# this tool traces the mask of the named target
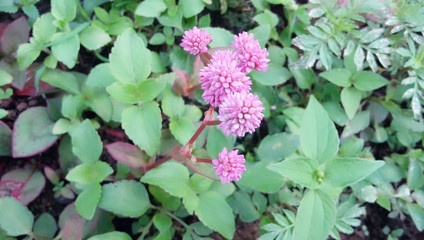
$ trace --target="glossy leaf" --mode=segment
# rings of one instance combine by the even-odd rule
[[[99,206],[104,209],[111,212],[129,217],[138,217],[142,215],[149,209],[150,203],[149,199],[148,194],[144,186],[140,183],[135,181],[130,181],[124,180],[118,182],[107,184],[102,187],[102,193],[100,201]]]

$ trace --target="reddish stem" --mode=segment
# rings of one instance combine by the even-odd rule
[[[168,161],[173,158],[170,156],[166,156],[168,157],[165,157],[149,165],[147,165],[144,169],[144,173],[145,173],[150,170]]]
[[[207,126],[211,126],[218,125],[222,122],[219,120],[214,120],[210,121],[207,121],[206,124]]]
[[[212,160],[211,159],[197,158],[196,159],[197,162],[208,163],[212,164]]]

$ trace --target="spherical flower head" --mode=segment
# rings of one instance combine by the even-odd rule
[[[254,39],[254,37],[252,33],[249,34],[244,32],[234,36],[234,40],[232,46],[237,52],[237,56],[240,61],[239,65],[244,73],[249,73],[253,69],[260,71],[266,71],[268,67],[268,62],[270,61],[267,57],[269,53],[265,48],[262,50],[258,41]]]
[[[202,96],[205,101],[212,106],[216,107],[219,106],[227,95],[243,91],[250,91],[251,80],[238,66],[237,60],[231,51],[216,51],[212,56],[209,64],[200,70],[200,77],[201,87],[204,91]]]
[[[238,136],[244,137],[245,133],[253,133],[255,129],[259,127],[262,120],[264,116],[263,112],[264,110],[262,102],[259,100],[257,95],[243,91],[239,93],[235,93],[226,97],[219,107],[219,113],[218,118],[221,122],[220,126],[224,131],[226,135],[232,134]]]
[[[228,153],[225,147],[222,152],[219,154],[218,159],[213,159],[212,162],[214,166],[213,168],[216,169],[216,173],[220,178],[222,183],[227,183],[231,181],[236,181],[240,180],[242,173],[247,170],[244,165],[245,159],[243,155],[238,155],[238,150],[234,150]]]
[[[192,27],[194,28],[184,32],[184,34],[181,45],[184,49],[186,51],[193,55],[196,55],[201,52],[207,52],[207,45],[213,40],[211,34],[202,29],[198,29],[197,27]]]

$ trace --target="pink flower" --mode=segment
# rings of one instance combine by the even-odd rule
[[[201,52],[207,52],[207,45],[213,40],[211,34],[202,29],[198,29],[197,27],[192,27],[194,28],[184,32],[184,34],[181,45],[184,49],[186,51],[193,55],[196,55]]]
[[[239,65],[234,55],[231,51],[216,51],[212,56],[210,63],[200,71],[200,77],[201,87],[204,91],[202,96],[205,101],[212,106],[216,107],[220,105],[223,100],[227,95],[243,91],[250,91],[251,82],[249,77],[245,75],[237,65]]]
[[[235,93],[226,97],[219,107],[219,113],[218,118],[221,122],[220,126],[224,131],[225,135],[232,134],[238,136],[244,137],[247,132],[250,133],[254,132],[256,127],[258,128],[264,116],[263,113],[264,109],[262,106],[262,102],[259,100],[257,95],[243,91],[239,93]]]
[[[234,42],[233,40],[232,46],[237,52],[237,56],[240,60],[239,66],[241,67],[243,72],[248,73],[253,69],[260,71],[266,71],[268,67],[268,63],[270,60],[266,58],[268,56],[268,52],[265,48],[261,49],[258,41],[254,39],[254,37],[252,33],[249,34],[244,32],[234,37]]]
[[[225,147],[219,155],[218,159],[213,159],[212,162],[214,166],[213,168],[216,169],[216,173],[220,178],[222,183],[227,183],[231,181],[236,181],[240,180],[242,173],[247,170],[244,164],[245,160],[243,155],[237,155],[238,150],[234,150],[228,153]]]

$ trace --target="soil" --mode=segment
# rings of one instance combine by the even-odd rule
[[[414,224],[409,216],[394,219],[388,218],[389,212],[376,204],[366,204],[366,215],[361,218],[362,222],[361,226],[357,227],[352,235],[341,235],[341,240],[378,239],[386,239],[387,237],[381,230],[387,225],[391,230],[400,228],[404,230],[404,234],[400,239],[405,240],[424,239],[424,233],[417,230]],[[0,157],[0,177],[7,172],[14,169],[23,167],[26,163],[31,162],[41,169],[45,166],[49,166],[54,169],[59,169],[58,156],[58,150],[59,144],[57,143],[46,151],[29,158],[14,159],[10,157]],[[36,218],[44,212],[49,212],[57,221],[60,214],[63,210],[71,201],[63,198],[55,198],[53,188],[55,186],[46,180],[46,185],[40,196],[27,206]],[[221,15],[214,12],[212,25],[219,26],[232,30],[234,32],[240,32],[244,29],[249,29],[255,26],[252,20],[252,12],[245,10],[252,7],[251,2],[247,1],[244,7],[234,9],[230,9],[232,15],[221,18]],[[12,129],[17,116],[28,108],[38,106],[46,106],[46,101],[43,96],[36,96],[28,97],[15,95],[8,99],[0,101],[0,106],[10,112],[2,121]],[[236,222],[236,232],[234,238],[236,240],[244,240],[257,239],[259,236],[260,221],[258,220],[251,223],[246,223],[239,221]],[[104,145],[117,141],[129,142],[121,128],[112,130],[107,127],[103,127],[98,130]],[[80,55],[79,63],[76,67],[77,71],[88,73],[92,66],[96,65],[97,58],[91,53],[82,49]],[[119,231],[131,232],[131,225],[135,219],[123,218],[115,218],[113,221],[115,227]],[[0,14],[0,22],[9,22],[22,16],[22,12],[14,14]],[[49,10],[50,0],[42,0],[36,5],[42,14]],[[104,150],[100,160],[110,163],[113,168],[117,162],[111,158],[111,156]],[[372,146],[377,155],[385,155],[384,147],[378,146]],[[283,14],[283,8],[276,7],[270,10],[280,15]],[[209,236],[213,239],[226,239],[217,233],[213,233]],[[236,26],[230,24],[237,18],[243,23]],[[181,239],[181,236],[177,236],[173,239]],[[63,181],[65,176],[61,176]],[[307,1],[298,1],[304,3]]]

